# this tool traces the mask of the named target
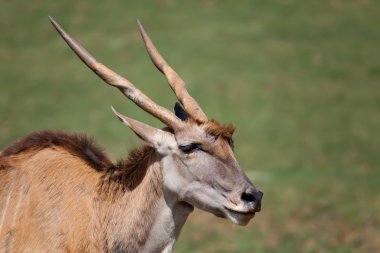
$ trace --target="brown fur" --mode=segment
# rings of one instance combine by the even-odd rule
[[[235,127],[231,124],[224,125],[215,120],[210,120],[205,123],[204,122],[204,127],[207,133],[219,137],[219,136],[224,138],[227,139],[231,139],[233,134],[235,130]]]
[[[39,252],[51,249],[55,252],[139,252],[148,238],[150,229],[154,221],[159,200],[163,193],[161,158],[152,147],[144,146],[133,150],[127,158],[114,165],[104,152],[92,142],[92,140],[84,135],[45,131],[31,134],[20,140],[0,153],[0,223],[0,250],[19,252],[26,250]],[[230,140],[235,127],[229,125],[222,125],[212,119],[204,124],[207,133]],[[222,145],[216,153],[224,153]]]
[[[190,125],[196,125],[203,126],[206,132],[207,133],[216,137],[221,137],[227,139],[231,139],[233,134],[235,130],[235,126],[231,124],[222,124],[217,121],[218,120],[211,119],[205,122],[199,122],[191,118],[189,118],[185,121]]]
[[[36,151],[47,148],[56,147],[60,147],[66,150],[73,155],[78,157],[86,162],[90,166],[97,170],[103,170],[113,166],[113,164],[99,147],[95,145],[92,139],[83,134],[70,134],[62,132],[46,131],[37,132],[31,133],[4,150],[1,155],[6,157],[19,154],[28,151]]]
[[[145,243],[154,220],[156,207],[162,193],[162,175],[160,159],[153,149],[146,146],[132,151],[129,157],[115,165],[104,154],[91,140],[83,135],[68,134],[59,132],[38,132],[25,137],[0,153],[0,252],[20,252],[25,251],[45,252],[49,250],[53,252],[138,252]],[[112,194],[116,188],[117,194]]]
[[[26,152],[35,152],[44,149],[58,147],[63,149],[82,160],[95,170],[104,172],[102,179],[99,183],[99,192],[103,197],[114,196],[121,190],[126,190],[131,191],[139,185],[146,174],[146,170],[149,166],[155,154],[155,150],[148,146],[144,145],[131,151],[127,158],[120,160],[117,164],[113,164],[105,154],[102,149],[97,146],[92,139],[83,134],[72,134],[56,131],[43,131],[41,132],[35,132],[28,135],[16,142],[1,153],[0,156],[8,157]],[[7,168],[6,163],[1,163],[0,169]]]
[[[146,146],[145,145],[138,148],[132,150],[127,158],[118,162],[116,166],[109,166],[99,183],[99,191],[101,195],[107,197],[109,196],[114,197],[121,192],[129,191],[133,191],[141,182],[147,173],[147,169],[150,164],[154,162],[156,153],[152,147]]]

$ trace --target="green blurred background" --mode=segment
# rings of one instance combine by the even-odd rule
[[[148,1],[7,1],[1,0],[0,16],[0,149],[10,145],[13,141],[30,132],[43,129],[56,129],[88,133],[96,138],[114,159],[120,158],[140,142],[131,131],[117,121],[108,106],[112,105],[124,114],[156,126],[161,124],[128,101],[115,89],[108,87],[86,68],[68,48],[50,24],[46,16],[51,15],[71,34],[101,61],[132,81],[154,100],[170,109],[176,100],[164,78],[150,62],[135,25],[135,19],[139,18],[163,55],[187,82],[189,91],[199,102],[209,116],[222,122],[236,124],[236,155],[248,175],[265,193],[262,212],[246,227],[238,227],[209,214],[198,211],[191,215],[175,247],[176,252],[380,252],[380,87],[380,1],[362,0],[280,1],[178,1],[170,0]]]

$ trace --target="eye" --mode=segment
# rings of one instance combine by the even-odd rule
[[[200,146],[200,144],[194,143],[186,145],[180,145],[179,148],[183,153],[188,154],[189,154],[197,150],[202,150]]]

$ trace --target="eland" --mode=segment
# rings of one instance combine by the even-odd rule
[[[179,101],[175,104],[174,113],[158,105],[127,80],[99,62],[71,37],[63,29],[53,18],[49,17],[52,24],[70,47],[89,68],[108,84],[118,89],[139,107],[161,121],[167,127],[158,129],[123,115],[112,108],[119,120],[130,128],[146,144],[134,150],[118,163],[113,163],[102,150],[86,135],[49,131],[35,132],[19,140],[0,153],[0,252],[171,252],[183,226],[193,209],[198,208],[239,225],[246,225],[260,210],[263,193],[254,186],[239,165],[234,155],[232,137],[234,130],[233,125],[224,125],[208,118],[195,100],[187,92],[184,82],[160,55],[139,21],[138,27],[152,62],[164,75]]]

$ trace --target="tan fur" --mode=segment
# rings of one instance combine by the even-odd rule
[[[92,140],[83,135],[44,131],[28,135],[0,153],[0,252],[141,252],[146,245],[160,245],[170,252],[175,239],[192,208],[189,204],[179,202],[174,206],[182,206],[178,210],[183,210],[173,223],[164,216],[158,216],[163,200],[170,204],[173,200],[167,199],[168,195],[164,195],[164,184],[162,155],[150,146],[143,146],[132,151],[126,159],[114,164]],[[229,190],[236,185],[240,187],[249,183],[241,172],[231,150],[232,136],[235,127],[229,125],[225,126],[213,120],[202,124],[189,120],[183,133],[176,134],[201,144],[204,150],[215,158],[215,165],[224,183],[217,186]],[[146,242],[152,237],[153,226],[157,230],[157,219],[178,226],[173,228],[174,234],[164,240],[167,245],[155,241],[151,244]],[[190,161],[195,154],[173,156],[178,167],[182,166],[183,156]],[[227,199],[240,198],[240,190],[227,198]],[[187,170],[177,172],[184,176],[188,173]],[[238,203],[231,199],[231,203]],[[218,216],[220,211],[215,211]]]
[[[110,166],[106,169],[97,168],[67,146],[63,144],[65,138],[71,138],[72,144],[77,140],[75,135],[63,135],[58,132],[54,138],[64,137],[60,145],[51,145],[40,147],[24,145],[25,148],[18,152],[8,152],[19,147],[22,141],[39,136],[42,144],[44,139],[40,133],[28,137],[5,150],[0,158],[0,226],[0,252],[103,252],[113,251],[138,252],[147,239],[154,217],[154,209],[162,193],[162,179],[160,162],[151,148],[143,148],[133,152],[131,156],[117,166]],[[122,185],[117,196],[110,193],[118,184]],[[82,150],[82,152],[96,152],[87,146],[91,150]],[[92,157],[96,160],[100,157]]]

